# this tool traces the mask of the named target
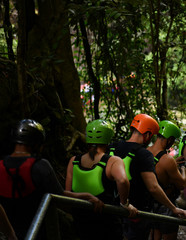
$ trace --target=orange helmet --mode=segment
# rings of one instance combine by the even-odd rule
[[[149,116],[150,115],[144,114],[139,114],[135,116],[130,126],[130,127],[134,127],[136,129],[142,134],[146,133],[147,132],[151,132],[151,136],[155,134],[158,134],[159,130],[159,126],[156,120]]]

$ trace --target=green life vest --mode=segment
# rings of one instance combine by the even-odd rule
[[[124,163],[125,165],[125,169],[128,180],[130,181],[132,178],[130,171],[130,167],[131,163],[135,156],[136,151],[142,147],[142,145],[140,145],[136,147],[131,150],[131,152],[128,152],[125,158],[123,158]],[[109,155],[114,156],[114,154],[115,148],[110,148],[110,152]]]
[[[73,162],[73,170],[72,187],[72,191],[77,192],[88,192],[95,196],[96,196],[104,192],[105,190],[102,181],[102,175],[105,168],[108,160],[110,157],[110,156],[105,154],[101,159],[99,163],[95,164],[92,168],[83,168],[81,165],[81,156],[77,156]]]

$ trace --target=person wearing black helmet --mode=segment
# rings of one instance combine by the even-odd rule
[[[186,185],[186,177],[185,168],[183,165],[180,169],[177,167],[177,163],[174,158],[174,157],[169,154],[168,153],[169,148],[174,144],[175,140],[181,136],[181,132],[177,125],[172,122],[167,120],[162,120],[159,124],[160,129],[155,142],[152,146],[148,147],[148,150],[152,152],[155,160],[155,168],[158,180],[162,188],[170,200],[175,204],[175,201],[179,194],[180,190],[183,190]],[[161,238],[169,240],[177,239],[177,236],[179,225],[172,224],[166,223],[158,223],[158,222],[153,225],[152,235],[153,235],[152,239],[157,240]],[[154,204],[154,212],[160,214],[168,216],[174,216],[173,212],[165,206],[160,203],[156,202]]]
[[[94,203],[96,208],[100,209],[104,205],[101,201],[92,195],[87,193],[72,193],[64,190],[58,180],[52,167],[49,162],[45,159],[38,157],[42,146],[45,140],[45,130],[41,124],[31,119],[25,119],[20,121],[12,131],[12,138],[15,143],[14,151],[11,154],[0,161],[0,201],[7,214],[19,240],[24,239],[33,218],[42,198],[45,193],[50,193],[80,198],[83,199],[88,200]],[[39,238],[40,240],[47,239],[43,231]]]

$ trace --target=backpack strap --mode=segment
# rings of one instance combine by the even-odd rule
[[[6,171],[11,178],[12,180],[12,198],[15,198],[16,191],[17,191],[20,198],[22,198],[21,188],[22,190],[25,186],[25,183],[23,179],[19,174],[19,169],[20,165],[17,165],[14,169],[16,170],[13,172],[11,172],[9,167],[8,169],[6,158],[3,160],[3,164],[6,170]],[[27,160],[26,158],[25,161]]]
[[[19,167],[15,168],[15,172],[14,174],[10,172],[10,171],[6,166],[5,168],[9,176],[11,177],[12,181],[12,198],[15,198],[16,191],[17,191],[20,198],[22,198],[22,196],[21,189],[25,187],[25,183],[21,176],[19,174]]]
[[[154,164],[156,165],[159,161],[161,157],[165,154],[166,154],[168,153],[164,150],[162,151],[160,151],[154,158]]]
[[[81,158],[83,154],[81,154],[76,156],[75,157],[75,158],[73,162],[71,163],[74,165],[79,165],[80,167],[81,163]]]
[[[99,161],[96,165],[100,166],[104,168],[105,168],[108,161],[111,156],[112,155],[104,154],[101,159],[100,162]]]
[[[143,144],[138,144],[132,148],[123,159],[125,165],[125,169],[127,176],[127,177],[130,181],[132,178],[131,174],[130,173],[130,165],[132,160],[135,156],[137,151],[143,147]],[[114,156],[115,149],[115,145],[113,145],[110,149],[110,153],[108,153],[112,156]]]
[[[108,160],[111,156],[112,155],[104,154],[101,159],[100,162],[99,162],[96,164],[94,165],[102,166],[100,167],[105,168]],[[79,155],[77,155],[72,163],[74,164],[72,165],[76,165],[81,166],[81,158],[83,154]]]
[[[130,165],[132,161],[135,157],[138,150],[142,148],[144,146],[141,144],[139,145],[138,145],[132,148],[130,152],[128,152],[125,158],[123,158],[124,163],[125,165],[125,169],[127,176],[127,177],[130,181],[132,178],[130,171]]]

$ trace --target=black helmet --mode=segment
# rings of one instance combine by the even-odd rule
[[[29,119],[24,119],[20,121],[13,130],[12,133],[13,141],[17,143],[20,143],[32,146],[36,145],[40,145],[44,142],[45,138],[45,131],[42,125],[39,123],[33,120]]]

